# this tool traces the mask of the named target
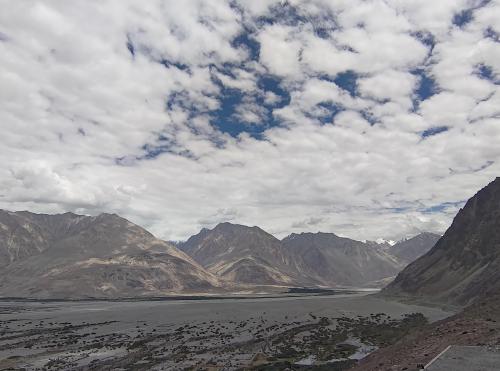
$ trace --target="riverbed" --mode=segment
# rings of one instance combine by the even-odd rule
[[[97,369],[109,368],[170,370],[193,369],[234,370],[244,368],[255,368],[275,362],[292,362],[309,357],[317,361],[309,363],[326,364],[329,358],[349,360],[354,353],[359,358],[359,350],[343,338],[349,338],[352,344],[352,334],[346,333],[346,328],[353,328],[363,321],[373,321],[374,325],[381,321],[398,321],[411,313],[421,313],[431,322],[447,317],[452,313],[439,309],[391,302],[361,292],[335,295],[309,295],[199,300],[66,301],[56,302],[24,301],[0,301],[0,368],[25,369],[31,370],[51,367],[56,370],[82,369],[90,365]],[[339,329],[339,320],[351,326]]]

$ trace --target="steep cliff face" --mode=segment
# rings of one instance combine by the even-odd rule
[[[111,214],[102,214],[96,217],[84,216],[69,213],[57,215],[47,215],[24,212],[12,212],[0,211],[0,255],[2,255],[0,273],[0,296],[73,298],[80,297],[114,297],[156,295],[186,291],[199,292],[213,289],[218,286],[218,279],[207,272],[187,255],[170,244],[156,238],[145,230],[121,217]]]
[[[459,305],[466,305],[477,298],[500,291],[500,178],[496,178],[494,181],[474,195],[458,213],[449,229],[430,251],[403,270],[391,284],[383,291],[383,295],[402,297],[418,300]]]

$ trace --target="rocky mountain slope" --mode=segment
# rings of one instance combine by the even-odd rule
[[[385,250],[377,246],[346,238],[340,237],[332,233],[323,233],[310,233],[292,234],[281,241],[288,255],[290,261],[302,277],[308,277],[319,284],[329,286],[365,286],[375,282],[395,276],[405,266]]]
[[[393,246],[388,249],[389,253],[397,258],[400,262],[408,264],[414,261],[421,256],[428,252],[436,243],[442,236],[437,234],[427,232],[423,232],[411,238],[402,240],[398,242]]]
[[[69,213],[57,215],[34,214],[29,212],[10,212],[1,210],[0,215],[0,296],[52,298],[148,296],[177,292],[202,292],[216,288],[219,284],[217,278],[206,271],[188,256],[170,244],[158,239],[142,228],[114,214],[102,214],[96,217],[84,216]]]
[[[399,274],[395,280],[383,291],[383,295],[430,302],[443,303],[462,306],[468,304],[477,298],[500,292],[500,177],[496,179],[467,201],[466,205],[459,211],[450,227],[443,236],[429,252],[411,264]]]
[[[182,244],[179,247],[210,272],[227,281],[238,284],[269,285],[294,285],[307,282],[307,278],[299,280],[297,273],[290,264],[280,241],[276,238],[258,227],[250,227],[228,223],[221,223],[211,230],[205,229]]]
[[[430,249],[434,243],[433,239],[424,235],[402,242],[401,248],[398,243],[392,247],[388,244],[366,243],[338,236],[332,233],[310,233],[292,234],[280,241],[273,236],[258,227],[250,227],[228,223],[221,223],[211,230],[205,229],[178,246],[209,271],[227,281],[239,284],[319,286],[337,287],[341,286],[374,287],[383,286],[409,263],[406,257],[400,259],[391,253],[393,248],[398,252],[409,255],[409,251],[413,246],[420,251]]]
[[[111,297],[163,295],[167,293],[199,293],[223,290],[232,291],[265,285],[278,286],[337,286],[380,287],[406,265],[406,261],[391,255],[389,246],[356,241],[327,233],[311,233],[293,234],[281,241],[259,228],[226,223],[221,223],[211,230],[206,229],[177,246],[158,239],[142,228],[114,214],[103,214],[93,217],[68,213],[56,215],[35,214],[26,211],[12,212],[0,210],[0,296],[45,297]]]

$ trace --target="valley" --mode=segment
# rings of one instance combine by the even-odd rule
[[[500,348],[500,315],[498,311],[499,218],[500,182],[499,177],[474,195],[458,213],[443,237],[426,233],[392,244],[354,240],[323,232],[294,234],[280,240],[258,227],[222,223],[175,245],[158,239],[142,228],[114,214],[102,214],[96,217],[71,214],[45,215],[26,212],[0,212],[2,266],[0,272],[0,369],[102,370],[113,369],[140,370],[335,370],[379,371],[419,369],[450,345],[479,347],[483,353]]]
[[[500,0],[292,0],[196,0],[112,1],[6,0],[0,14],[0,371],[500,371]]]
[[[147,301],[74,301],[70,302],[0,301],[0,369],[9,368],[31,370],[42,368],[57,370],[79,370],[91,366],[95,371],[117,367],[129,370],[151,369],[156,370],[189,369],[235,370],[240,369],[283,369],[288,365],[293,365],[294,369],[342,369],[353,364],[374,349],[392,342],[423,322],[439,320],[451,314],[443,310],[385,301],[362,292],[347,294],[285,297],[234,299]]]

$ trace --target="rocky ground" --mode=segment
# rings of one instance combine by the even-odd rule
[[[356,366],[352,371],[387,371],[404,370],[413,371],[426,364],[442,351],[449,345],[491,346],[496,347],[500,346],[500,297],[491,297],[486,299],[480,300],[460,313],[432,324],[417,328],[408,335],[393,345],[379,350],[369,355]]]
[[[331,310],[326,302],[316,299],[262,303],[248,303],[248,312],[239,311],[237,316],[231,314],[231,309],[238,311],[238,304],[220,304],[201,310],[194,303],[162,305],[157,303],[152,311],[143,303],[136,304],[124,303],[122,314],[119,303],[113,303],[102,313],[99,305],[66,306],[63,313],[58,305],[50,303],[42,307],[20,304],[0,307],[0,369],[22,369],[77,370],[81,369],[174,370],[283,370],[290,366],[294,369],[341,370],[349,368],[371,351],[389,344],[428,322],[422,314],[411,314],[408,308],[389,306],[393,316],[380,312],[368,313],[365,308],[358,314],[344,309],[363,302],[337,301],[340,310]],[[373,300],[372,308],[377,309],[384,303]],[[269,307],[269,311],[254,309]]]
[[[309,321],[291,321],[280,323],[261,317],[251,317],[241,322],[227,321],[194,322],[174,327],[155,328],[146,322],[138,321],[134,329],[126,334],[110,331],[115,322],[72,323],[41,320],[35,322],[21,319],[1,322],[0,351],[6,356],[0,364],[1,368],[38,368],[58,370],[76,369],[87,365],[95,369],[123,367],[127,369],[257,369],[274,369],[294,365],[304,368],[313,368],[312,364],[328,366],[332,369],[344,369],[356,363],[356,359],[363,356],[365,352],[390,343],[426,321],[421,314],[406,315],[401,321],[393,319],[381,313],[365,317],[318,318],[311,313]],[[23,355],[7,356],[11,349],[23,349]]]

